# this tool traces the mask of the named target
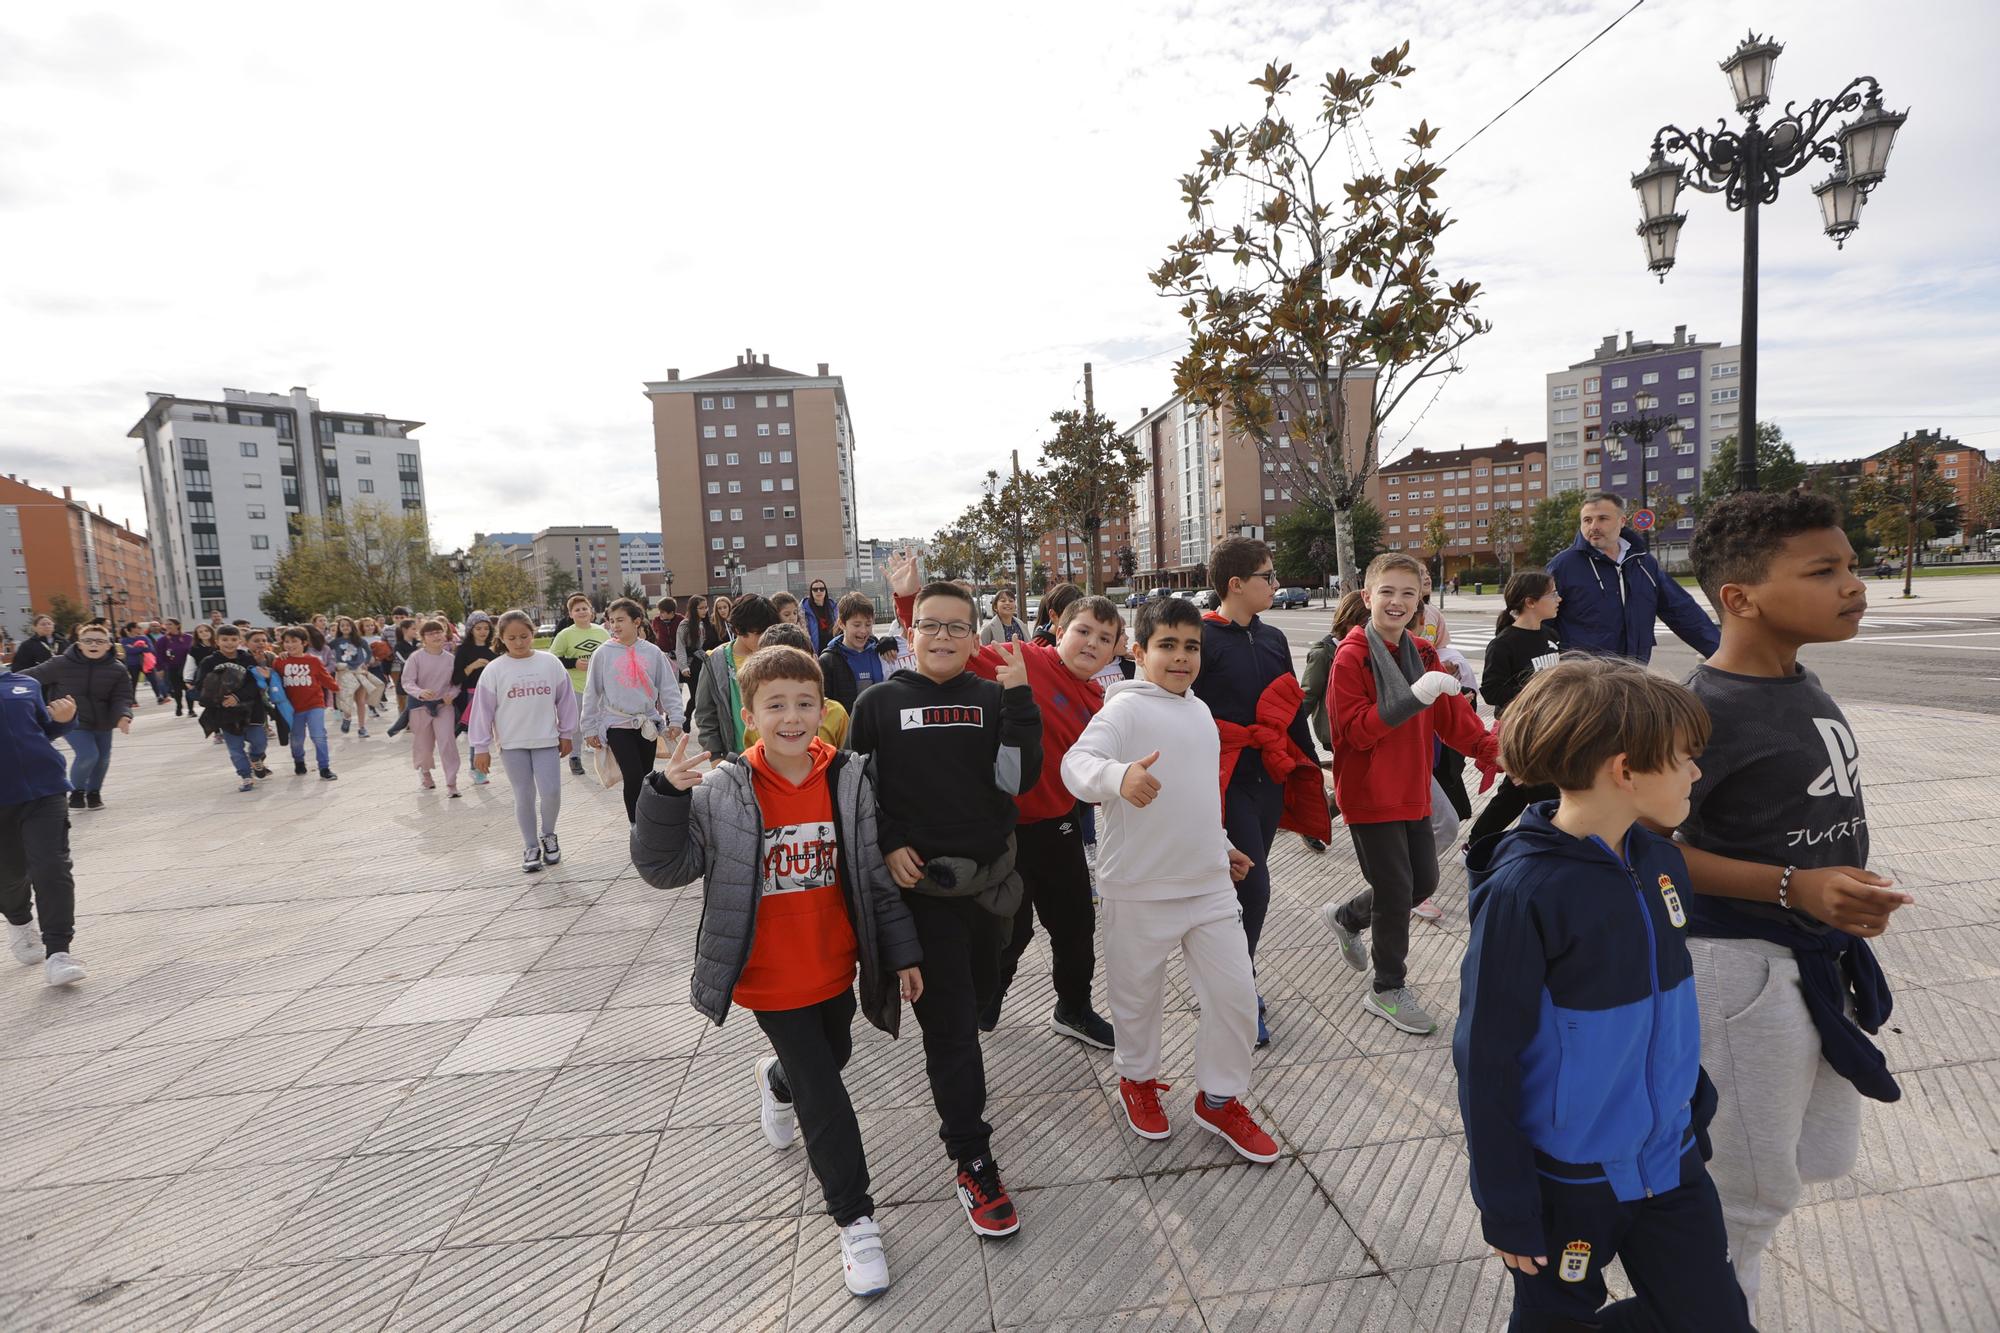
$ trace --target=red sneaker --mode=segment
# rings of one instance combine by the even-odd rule
[[[1198,1092],[1194,1103],[1194,1118],[1202,1127],[1222,1137],[1243,1157],[1253,1162],[1268,1163],[1275,1161],[1280,1154],[1277,1143],[1256,1124],[1240,1101],[1233,1098],[1220,1108],[1210,1109],[1203,1095]]]
[[[1019,1229],[1019,1218],[1000,1178],[995,1163],[987,1156],[961,1164],[956,1179],[957,1194],[975,1234],[985,1237],[995,1237],[1013,1234]]]
[[[1170,1124],[1161,1106],[1159,1094],[1171,1086],[1156,1079],[1136,1082],[1120,1077],[1119,1089],[1127,1121],[1133,1131],[1141,1137],[1153,1140],[1166,1139],[1170,1134]]]

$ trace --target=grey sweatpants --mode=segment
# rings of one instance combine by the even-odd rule
[[[1860,1093],[1823,1059],[1820,1038],[1803,1000],[1796,961],[1788,948],[1758,940],[1688,939],[1700,1013],[1702,1061],[1720,1096],[1710,1135],[1714,1154],[1707,1167],[1721,1198],[1731,1260],[1751,1309],[1756,1305],[1761,1259],[1781,1221],[1795,1208],[1805,1184],[1840,1178],[1853,1168],[1859,1147]]]
[[[540,835],[553,834],[561,806],[561,779],[562,763],[557,746],[531,749],[501,749],[500,754],[513,795],[517,824],[522,834],[524,848],[538,846],[537,807],[539,801]]]
[[[1103,897],[1101,905],[1107,1002],[1116,1036],[1113,1066],[1122,1077],[1138,1082],[1156,1079],[1161,1071],[1161,1039],[1166,963],[1175,951],[1182,953],[1188,979],[1201,1005],[1193,1057],[1195,1078],[1200,1091],[1221,1098],[1239,1098],[1249,1091],[1257,1022],[1257,993],[1241,908],[1232,885],[1225,879],[1209,892],[1160,900]]]

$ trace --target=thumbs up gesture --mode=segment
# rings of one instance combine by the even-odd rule
[[[1161,784],[1149,771],[1151,767],[1161,756],[1157,750],[1146,757],[1128,766],[1122,779],[1120,787],[1120,795],[1135,808],[1144,808],[1154,800],[1161,788]]]

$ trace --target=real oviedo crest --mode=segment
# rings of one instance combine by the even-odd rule
[[[1571,1283],[1582,1283],[1587,1273],[1592,1247],[1587,1241],[1579,1239],[1571,1242],[1565,1247],[1560,1262],[1558,1273],[1560,1280]]]
[[[1687,917],[1681,897],[1671,878],[1663,872],[1658,879],[1658,884],[1668,911],[1671,923],[1678,928],[1685,928],[1687,924]]]

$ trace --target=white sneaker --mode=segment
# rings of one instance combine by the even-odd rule
[[[562,855],[557,836],[552,833],[542,834],[540,842],[543,864],[551,866],[558,864],[561,860]]]
[[[59,952],[47,957],[45,964],[47,984],[54,986],[70,984],[85,978],[88,974],[80,961],[68,952]]]
[[[767,1056],[758,1060],[755,1071],[760,1103],[760,1120],[765,1136],[774,1148],[784,1149],[795,1145],[797,1128],[795,1109],[791,1103],[779,1101],[771,1085],[770,1074],[780,1063],[776,1056]]]
[[[528,847],[523,854],[521,868],[524,873],[535,873],[540,871],[543,865],[542,848],[537,844]]]
[[[871,1217],[865,1216],[839,1230],[845,1283],[852,1294],[863,1297],[878,1296],[889,1287],[889,1276],[879,1226]]]
[[[47,955],[36,926],[32,921],[18,926],[9,922],[7,928],[10,948],[16,960],[25,965],[32,965],[43,962]]]

